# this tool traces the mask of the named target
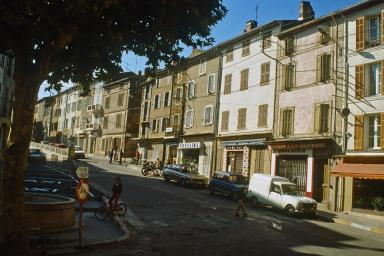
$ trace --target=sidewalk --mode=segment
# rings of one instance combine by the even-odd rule
[[[141,171],[142,167],[141,165],[133,164],[129,164],[125,162],[122,163],[122,165],[119,164],[118,161],[113,161],[111,165],[122,166],[120,167],[126,167],[137,170],[137,171]],[[109,158],[107,157],[97,156],[91,155],[87,155],[86,158],[91,159],[96,159],[101,160],[106,163],[110,164],[109,162]]]
[[[324,204],[318,204],[318,210],[317,212],[320,217],[332,222],[345,225],[351,226],[351,227],[371,232],[384,235],[384,216],[375,215],[360,213],[353,212],[349,213],[335,212],[328,210]]]

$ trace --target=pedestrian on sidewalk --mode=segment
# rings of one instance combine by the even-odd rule
[[[113,213],[113,209],[117,209],[117,204],[121,195],[123,187],[121,179],[121,177],[117,176],[114,184],[112,190],[112,194],[109,200],[109,205],[111,213]]]
[[[122,165],[122,160],[124,153],[122,149],[120,149],[119,156],[119,164]]]
[[[110,150],[109,155],[109,163],[112,164],[113,154],[113,150]]]
[[[239,214],[240,210],[241,211],[243,215],[243,217],[247,217],[248,216],[246,212],[245,211],[245,200],[246,196],[245,193],[245,189],[243,188],[241,188],[238,193],[238,204],[235,215],[237,217],[241,216]]]

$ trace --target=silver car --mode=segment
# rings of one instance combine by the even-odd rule
[[[197,170],[189,165],[181,164],[174,164],[169,166],[168,166],[163,169],[163,176],[165,181],[169,181],[171,180],[175,181],[181,185],[183,186],[192,185],[197,185],[206,186],[208,183],[208,178],[199,174]]]

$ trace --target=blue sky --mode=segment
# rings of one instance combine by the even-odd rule
[[[299,14],[299,5],[302,0],[223,0],[224,5],[227,7],[228,11],[227,16],[214,27],[212,29],[212,35],[215,39],[217,43],[230,39],[242,33],[246,21],[256,18],[256,6],[259,1],[258,16],[258,23],[261,25],[277,19],[297,19]],[[315,17],[319,17],[327,14],[333,11],[341,9],[356,3],[361,2],[361,0],[310,0],[312,6],[315,12]],[[146,61],[144,57],[138,57],[129,52],[123,57],[122,64],[123,69],[129,71],[137,72],[144,69]],[[50,93],[44,92],[44,83],[39,90],[39,98]],[[192,49],[186,49],[182,52],[184,56],[188,56]]]

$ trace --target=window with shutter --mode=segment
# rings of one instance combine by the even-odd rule
[[[269,83],[270,75],[270,62],[265,63],[261,64],[261,78],[260,85],[265,85]]]
[[[264,105],[259,105],[258,122],[258,127],[267,127],[267,123],[268,109],[268,104],[262,104]]]
[[[215,89],[215,74],[210,74],[208,77],[208,81],[207,90],[208,94],[213,94]]]
[[[121,92],[118,96],[118,104],[117,105],[119,106],[123,106],[123,102],[124,94],[122,93]]]
[[[381,19],[379,14],[378,16],[374,16],[370,17],[366,20],[368,26],[367,33],[367,38],[366,36],[369,46],[369,47],[373,47],[379,45],[381,40]]]
[[[293,88],[294,87],[295,79],[295,68],[294,64],[291,63],[283,67],[283,72],[284,78],[283,80],[284,84],[284,88],[285,90],[289,90]]]
[[[281,124],[281,132],[282,136],[287,136],[292,135],[293,131],[293,110],[291,109],[287,109],[282,111]]]
[[[295,41],[293,36],[287,36],[285,39],[285,55],[289,56],[289,55],[293,54],[295,49],[294,50],[295,46]]]
[[[248,40],[242,43],[242,57],[247,56],[250,54],[250,40]]]
[[[185,128],[191,128],[193,126],[194,120],[194,111],[192,110],[187,110],[185,114],[185,125],[184,123]]]
[[[109,122],[108,118],[109,120],[108,116],[105,116],[104,118],[103,129],[108,129],[108,123]],[[67,123],[69,122],[66,122],[66,126],[67,128]],[[65,120],[68,121],[68,120],[69,119]]]
[[[248,81],[249,69],[245,69],[241,71],[241,77],[240,86],[240,90],[247,90],[248,88]]]
[[[266,49],[271,47],[272,40],[271,37],[271,33],[267,33],[269,34],[264,35],[263,40],[263,49]]]
[[[363,148],[363,143],[364,125],[364,116],[362,115],[357,115],[359,116],[355,116],[355,129],[354,134],[354,149],[357,150],[362,150]]]
[[[110,107],[110,96],[109,96],[105,98],[105,109],[109,109]]]
[[[327,53],[319,56],[318,57],[318,63],[317,67],[319,71],[318,77],[318,81],[321,82],[325,82],[331,79],[332,71],[332,55]]]
[[[121,128],[121,124],[122,114],[117,114],[116,119],[116,128]]]
[[[196,88],[195,83],[194,81],[190,81],[188,85],[188,98],[191,99],[196,97]]]
[[[179,115],[177,114],[173,116],[173,121],[172,119],[173,123],[172,125],[174,129],[174,132],[177,132],[179,129],[180,124]]]
[[[164,95],[164,105],[165,107],[170,105],[170,99],[169,98],[170,92],[166,92]]]
[[[228,48],[226,52],[226,62],[234,61],[233,60],[233,47],[229,48]]]
[[[384,10],[382,11],[381,12],[381,43],[384,44]]]
[[[359,51],[363,50],[365,47],[365,17],[361,17],[357,19],[356,20],[356,50]]]
[[[319,32],[319,43],[324,45],[328,44],[331,38],[331,28],[330,24],[326,24],[322,26],[322,30],[324,31]]]
[[[203,117],[203,125],[211,125],[213,122],[213,107],[211,104],[210,106],[206,106],[204,110]]]
[[[329,132],[330,120],[329,116],[330,114],[330,108],[329,104],[320,104],[319,123],[319,132],[321,133],[325,133]]]
[[[180,102],[181,100],[182,94],[181,96],[182,92],[182,88],[181,87],[177,87],[179,88],[176,88],[175,95],[175,102]]]
[[[242,108],[238,110],[238,123],[237,128],[240,129],[245,129],[246,127],[246,110],[248,109],[244,108]]]
[[[223,111],[222,114],[221,127],[221,131],[228,131],[229,117],[229,111]]]
[[[199,75],[201,75],[205,74],[206,70],[206,60],[204,59],[205,60],[200,60],[199,71]]]
[[[368,78],[366,82],[367,83],[365,87],[365,93],[364,95],[368,96],[372,96],[377,95],[381,93],[382,81],[382,67],[381,63],[374,63],[366,66],[365,65],[365,69],[367,73]]]
[[[381,94],[384,95],[384,61],[382,61],[381,64],[381,69],[382,67],[381,74]]]
[[[231,92],[232,75],[233,74],[227,74],[226,76],[225,74],[224,85],[224,94],[230,94]]]
[[[364,65],[357,65],[355,68],[355,97],[358,99],[360,99],[364,97],[365,82],[364,69]]]
[[[159,107],[159,95],[155,95],[154,104],[154,109],[158,109]]]

